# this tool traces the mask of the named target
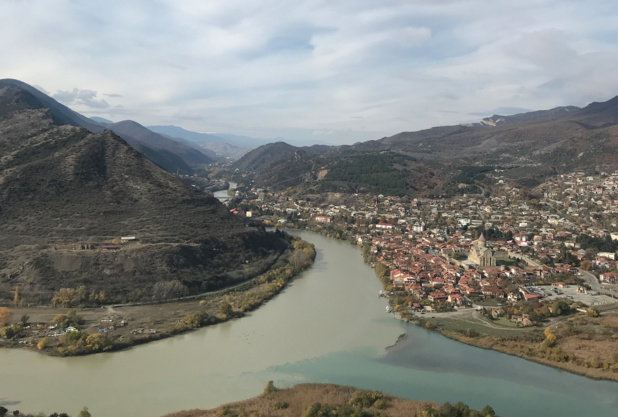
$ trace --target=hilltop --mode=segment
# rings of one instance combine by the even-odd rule
[[[199,293],[245,280],[270,268],[289,247],[288,237],[247,227],[242,219],[233,215],[213,197],[197,190],[162,169],[109,130],[101,130],[97,134],[68,122],[75,115],[62,106],[51,108],[28,88],[12,83],[0,83],[0,222],[3,226],[0,242],[0,300],[12,299],[16,287],[23,303],[46,304],[60,288],[84,288],[89,292],[104,292],[107,302],[151,300],[155,285],[169,284],[168,297]]]

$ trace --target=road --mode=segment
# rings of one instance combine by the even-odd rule
[[[589,272],[581,269],[579,269],[581,278],[583,278],[590,287],[592,291],[595,291],[601,294],[604,294],[618,299],[618,292],[613,290],[608,289],[603,287],[595,276]]]

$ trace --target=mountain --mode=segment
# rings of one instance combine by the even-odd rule
[[[534,175],[544,168],[559,170],[589,169],[595,167],[612,166],[616,164],[616,150],[617,143],[616,124],[618,120],[618,102],[616,98],[604,103],[594,103],[582,109],[568,107],[546,112],[535,112],[509,117],[494,126],[456,126],[442,127],[416,132],[406,132],[377,141],[376,146],[407,154],[424,160],[451,161],[465,160],[469,164],[476,165],[480,164],[506,167],[512,169],[525,167],[529,174]]]
[[[296,147],[283,142],[278,142],[261,146],[245,155],[231,166],[242,171],[250,171],[254,173],[256,184],[262,186],[267,186],[277,189],[283,189],[295,186],[301,183],[314,181],[318,176],[315,158],[316,154],[310,152],[305,148]]]
[[[254,138],[223,133],[212,134],[208,133],[202,133],[190,131],[177,126],[169,125],[171,126],[148,126],[148,129],[171,138],[182,139],[203,150],[211,151],[220,157],[236,160],[240,158],[250,150],[267,143],[265,140]]]
[[[361,190],[386,193],[442,195],[458,192],[458,183],[469,183],[483,179],[486,172],[498,169],[501,176],[525,186],[534,186],[557,173],[578,170],[618,170],[618,97],[604,102],[591,104],[583,108],[568,106],[507,116],[494,115],[474,124],[436,127],[414,132],[404,132],[377,140],[358,143],[350,146],[298,148],[282,143],[271,144],[250,151],[233,166],[254,173],[258,185],[275,187],[302,186],[320,191],[337,189],[342,191]]]
[[[138,150],[165,169],[170,172],[179,172],[185,174],[193,174],[192,166],[211,163],[215,161],[196,149],[183,143],[171,139],[151,131],[138,123],[133,121],[127,120],[105,126],[122,138],[126,140],[128,144]]]
[[[10,79],[2,79],[0,83],[0,88],[8,88],[4,95],[4,100],[22,108],[41,109],[49,109],[53,120],[60,125],[68,125],[85,128],[90,132],[95,133],[112,128],[116,133],[149,158],[169,172],[175,173],[192,174],[194,165],[213,163],[213,159],[204,155],[199,151],[186,145],[180,145],[176,142],[169,139],[148,131],[140,125],[134,122],[127,121],[114,124],[102,118],[88,118],[63,105],[40,91],[21,81]]]
[[[162,169],[133,148],[110,130],[92,133],[85,129],[64,124],[53,109],[43,107],[28,89],[6,84],[0,87],[0,223],[3,231],[0,235],[0,304],[7,304],[15,287],[25,303],[46,304],[60,288],[77,288],[84,286],[86,291],[104,291],[108,302],[151,300],[156,287],[169,289],[175,295],[198,293],[241,281],[264,271],[276,262],[290,244],[284,235],[268,233],[247,227],[242,219],[233,215],[213,197],[197,190]],[[135,240],[125,244],[118,243],[121,236],[133,236]]]
[[[95,117],[90,117],[91,120],[99,124],[113,124],[114,122],[110,120],[100,117],[93,116]]]
[[[330,147],[324,146],[296,147],[282,142],[262,146],[250,152],[231,167],[251,174],[255,185],[281,190],[290,187],[299,187],[308,193],[319,193],[329,191],[400,194],[411,192],[424,192],[437,186],[434,169],[408,156],[384,150],[377,152],[358,151],[352,146]]]
[[[472,125],[489,126],[496,126],[506,124],[526,122],[528,123],[533,122],[537,122],[562,118],[571,116],[580,110],[580,108],[573,106],[568,106],[564,107],[559,107],[548,110],[535,111],[517,114],[509,116],[494,115],[490,117],[482,119],[478,124],[474,124]]]
[[[53,120],[57,123],[61,125],[65,124],[85,128],[91,132],[96,133],[104,130],[104,127],[92,120],[76,112],[65,106],[33,87],[20,81],[12,79],[2,79],[0,82],[0,89],[10,89],[3,94],[3,99],[12,104],[24,108],[30,108],[39,109],[46,108],[50,110]]]

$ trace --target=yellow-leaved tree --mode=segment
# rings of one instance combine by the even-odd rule
[[[11,310],[8,308],[4,307],[0,307],[0,327],[2,327],[6,324],[9,323],[11,318],[13,314]]]

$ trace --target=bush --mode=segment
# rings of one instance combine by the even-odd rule
[[[46,348],[49,342],[49,338],[45,337],[44,338],[40,340],[37,344],[37,348],[38,350],[42,350]]]

